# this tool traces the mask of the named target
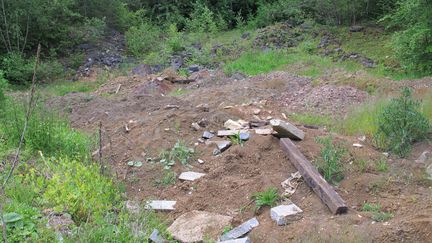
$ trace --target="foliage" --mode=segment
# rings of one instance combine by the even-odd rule
[[[5,92],[8,86],[8,82],[7,81],[4,77],[4,74],[2,70],[0,70],[0,108],[1,108],[4,106],[2,105],[5,99]]]
[[[377,159],[375,166],[376,164],[376,170],[380,172],[387,172],[389,168],[387,161],[383,158],[382,158],[378,160]]]
[[[320,137],[316,138],[317,142],[323,145],[323,146],[320,152],[321,157],[317,161],[318,165],[318,169],[320,172],[329,183],[335,184],[339,182],[344,178],[343,171],[343,166],[342,161],[343,157],[346,153],[346,151],[341,144],[334,142],[332,137],[328,136],[329,137]]]
[[[4,77],[12,84],[25,84],[32,80],[34,61],[33,59],[27,59],[21,54],[17,52],[11,52],[3,56],[0,65],[4,72]]]
[[[302,0],[277,0],[269,3],[261,2],[260,3],[255,16],[249,23],[250,26],[259,27],[264,27],[273,23],[283,21],[287,21],[294,24],[302,23],[304,17],[304,13],[301,9]]]
[[[182,33],[179,32],[176,24],[170,24],[167,31],[167,40],[165,41],[166,49],[167,47],[169,53],[173,53],[182,51],[185,47],[184,40],[184,36],[183,38]]]
[[[410,152],[412,143],[426,138],[431,126],[428,120],[420,111],[420,102],[413,99],[411,89],[407,88],[404,88],[401,93],[401,97],[392,99],[390,103],[384,108],[378,119],[378,129],[375,135],[375,139],[378,145],[382,148],[387,149],[402,157],[406,156]]]
[[[388,28],[396,28],[398,31],[394,34],[393,41],[393,47],[400,61],[404,65],[406,69],[427,73],[432,73],[432,23],[430,20],[430,14],[432,11],[432,2],[425,0],[400,0],[398,4],[396,11],[389,14],[381,21],[388,21]]]
[[[303,114],[297,113],[292,113],[291,115],[290,113],[290,118],[294,121],[296,121],[302,123],[306,125],[325,126],[331,126],[333,123],[333,119],[329,116],[322,115],[318,115],[311,113],[301,113]]]
[[[387,221],[393,217],[393,214],[389,212],[384,212],[381,210],[381,206],[382,205],[378,204],[365,203],[362,208],[362,211],[368,212],[372,212],[372,219],[375,221],[379,222],[383,222]]]
[[[263,207],[266,206],[274,206],[279,199],[280,198],[278,192],[277,188],[268,188],[268,189],[262,192],[255,192],[252,197],[254,201],[255,199],[256,209],[258,210]]]
[[[235,135],[229,136],[229,138],[233,145],[234,144],[239,144],[237,145],[243,146],[245,142],[241,139],[240,132],[239,130]]]
[[[161,165],[162,164],[163,164],[165,169],[169,169],[173,166],[174,166],[177,161],[186,166],[191,158],[194,152],[195,151],[191,148],[186,147],[186,145],[180,141],[178,141],[173,147],[170,151],[163,151],[159,156]]]
[[[175,184],[177,179],[177,174],[173,171],[166,171],[163,177],[160,179],[155,180],[155,183],[154,183],[156,187],[165,186],[167,186]]]
[[[200,1],[196,1],[193,6],[193,11],[191,14],[190,18],[186,20],[186,28],[189,32],[204,33],[216,33],[218,30],[217,20],[215,15],[207,6],[204,2]]]
[[[289,61],[286,58],[286,52],[277,50],[273,50],[265,52],[258,52],[252,51],[244,53],[241,57],[236,60],[225,65],[224,68],[225,73],[232,74],[236,72],[240,72],[244,73],[248,75],[255,75],[269,72],[276,69],[281,67]]]
[[[50,179],[46,181],[46,189],[43,195],[43,198],[49,206],[53,207],[56,212],[69,212],[77,222],[84,222],[90,218],[103,216],[108,211],[112,208],[112,204],[119,201],[120,197],[115,188],[112,181],[99,173],[100,167],[95,164],[90,164],[86,165],[79,160],[65,158],[61,159],[52,158],[43,160],[48,167],[49,171]]]
[[[137,57],[142,57],[151,51],[155,50],[159,50],[161,41],[161,31],[158,27],[147,22],[143,22],[138,27],[134,26],[129,29],[125,34],[128,52]]]

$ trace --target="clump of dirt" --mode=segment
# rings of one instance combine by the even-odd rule
[[[139,77],[129,76],[112,79],[92,94],[75,93],[51,99],[47,104],[68,114],[74,127],[91,132],[95,132],[100,121],[103,125],[103,155],[117,178],[125,183],[128,199],[133,200],[164,199],[177,200],[176,211],[165,214],[171,222],[180,215],[193,210],[201,210],[232,216],[236,225],[257,215],[260,225],[250,233],[251,242],[294,242],[298,241],[319,242],[322,238],[331,241],[349,241],[361,235],[364,242],[381,241],[431,241],[430,229],[431,221],[431,200],[430,185],[421,180],[411,165],[412,161],[404,161],[394,158],[384,158],[390,169],[386,172],[378,172],[375,168],[361,172],[358,157],[373,162],[384,156],[365,140],[363,148],[354,148],[351,144],[360,142],[356,138],[333,135],[339,141],[343,141],[352,159],[343,162],[345,179],[335,188],[346,201],[350,209],[347,215],[334,216],[305,183],[301,183],[290,199],[304,211],[304,218],[284,227],[277,226],[270,218],[268,208],[256,211],[251,196],[254,192],[263,191],[270,187],[276,187],[282,192],[281,183],[296,171],[281,149],[277,137],[252,134],[252,138],[243,145],[234,145],[219,156],[212,156],[213,146],[199,141],[204,131],[216,131],[223,128],[223,124],[227,119],[265,120],[269,117],[283,119],[282,111],[315,112],[330,114],[342,114],[352,105],[356,105],[368,99],[367,93],[348,86],[324,85],[313,87],[310,79],[283,72],[277,72],[234,81],[217,71],[206,70],[192,83],[176,83],[153,76]],[[196,152],[188,167],[177,164],[171,169],[178,174],[190,170],[207,174],[196,182],[177,181],[174,185],[162,185],[158,183],[167,173],[157,159],[161,151],[171,149],[179,139]],[[313,161],[319,156],[320,145],[316,143],[315,137],[329,135],[324,129],[309,129],[299,124],[295,124],[307,133],[305,140],[296,144],[309,160]],[[381,203],[383,209],[394,214],[394,218],[387,223],[374,222],[361,208],[365,202]],[[128,167],[127,161],[143,161],[143,167]],[[200,123],[201,129],[192,128],[191,123]],[[183,90],[174,94],[168,90]],[[114,91],[122,84],[119,93]],[[197,163],[198,158],[205,162]]]

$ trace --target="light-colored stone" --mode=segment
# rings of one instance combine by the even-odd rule
[[[149,238],[149,242],[160,243],[164,243],[165,241],[160,235],[158,230],[156,229],[155,228]]]
[[[125,203],[125,204],[127,211],[131,213],[132,214],[138,214],[140,210],[140,208],[139,204],[135,201],[127,200]]]
[[[259,135],[271,135],[273,133],[273,129],[271,128],[261,128],[263,129],[256,128],[258,129],[254,129],[256,134]]]
[[[430,180],[432,180],[432,164],[431,164],[426,168],[426,172],[428,176],[429,181]]]
[[[244,238],[234,239],[223,241],[219,242],[222,243],[249,243],[251,242],[249,238],[247,237]]]
[[[249,131],[247,130],[219,130],[217,133],[217,135],[218,137],[231,136],[237,135],[239,133],[246,133]]]
[[[230,119],[228,120],[224,123],[224,127],[227,129],[232,130],[239,130],[243,128],[242,124],[236,121],[234,121]]]
[[[293,221],[301,219],[303,211],[297,206],[292,203],[288,205],[281,205],[270,209],[271,218],[278,224],[276,225],[285,225],[290,223]]]
[[[204,160],[200,159],[199,159],[196,161],[200,164],[204,164]]]
[[[362,148],[363,146],[363,145],[358,143],[354,143],[353,146],[354,147],[358,148]]]
[[[194,181],[206,175],[207,174],[195,172],[188,171],[190,172],[184,172],[180,174],[179,179],[182,180],[190,181]]]
[[[270,121],[270,123],[274,131],[276,131],[278,136],[281,138],[288,138],[298,140],[303,140],[305,135],[304,136],[304,132],[288,122],[286,122],[276,119],[274,119]]]
[[[195,122],[191,124],[191,127],[195,130],[197,131],[201,129],[201,126],[197,123]]]
[[[428,151],[424,151],[415,162],[418,163],[427,165],[428,158],[429,158],[431,153]]]
[[[259,223],[257,219],[255,218],[253,218],[245,222],[239,226],[233,229],[221,236],[220,240],[222,241],[226,241],[236,239],[246,234],[256,227],[259,226]]]
[[[261,111],[261,109],[257,109],[259,108],[255,109],[254,108],[253,113],[255,115],[259,115]]]
[[[192,242],[201,242],[205,240],[217,240],[218,236],[222,233],[224,228],[230,225],[232,217],[203,211],[194,210],[194,211],[189,212],[182,215],[174,221],[172,225],[168,228],[168,232],[172,235],[174,239],[183,242],[187,243]]]
[[[145,209],[159,210],[164,211],[170,211],[175,210],[174,205],[175,207],[176,201],[158,200],[154,200],[152,201],[148,201],[145,206]]]

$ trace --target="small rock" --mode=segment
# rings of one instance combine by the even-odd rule
[[[286,120],[288,119],[285,113],[281,113],[282,117]]]
[[[362,135],[364,136],[358,137],[358,140],[362,142],[366,141],[366,136]]]
[[[223,241],[219,242],[222,243],[249,243],[251,242],[249,238],[247,237],[244,238],[234,239]]]
[[[431,164],[426,168],[426,172],[428,176],[429,181],[430,180],[432,180],[432,164]]]
[[[246,130],[240,130],[242,131],[236,130],[220,130],[217,132],[217,136],[220,137],[228,136],[232,136],[236,135],[240,133],[245,133],[248,131]]]
[[[197,110],[203,112],[209,112],[209,105],[207,104],[201,104],[197,106],[196,105]]]
[[[387,157],[389,157],[390,154],[387,152],[383,152],[382,154]]]
[[[250,134],[248,133],[240,133],[240,135],[239,136],[242,141],[246,141],[249,140],[250,136]]]
[[[216,148],[214,149],[212,154],[215,156],[216,156],[222,153],[219,149]]]
[[[149,242],[159,243],[163,243],[166,241],[159,235],[159,231],[156,229],[155,228],[149,238]]]
[[[166,105],[165,108],[165,110],[174,109],[178,109],[181,107],[177,105]]]
[[[238,122],[234,121],[230,119],[228,120],[224,123],[224,127],[230,130],[239,130],[244,127]]]
[[[199,67],[198,65],[191,65],[190,67],[189,65],[188,71],[191,73],[198,72],[200,68]]]
[[[417,160],[415,160],[416,163],[425,164],[426,164],[427,161],[430,154],[430,152],[428,151],[424,151],[419,157]]]
[[[271,135],[273,133],[273,129],[269,128],[265,128],[261,129],[254,129],[256,134],[261,135]]]
[[[297,206],[292,203],[288,205],[281,205],[270,209],[271,218],[278,224],[276,225],[285,225],[290,223],[291,222],[302,218],[302,213],[303,211]]]
[[[208,212],[195,210],[184,214],[177,218],[173,223],[167,230],[173,237],[176,240],[187,243],[192,242],[201,242],[205,240],[216,240],[223,230],[226,227],[230,225],[232,218],[233,217]]]
[[[175,207],[176,201],[159,200],[155,200],[153,201],[148,201],[146,204],[145,209],[160,210],[166,211],[164,210],[170,211],[175,210],[174,205]]]
[[[200,164],[204,164],[204,160],[200,159],[199,159],[196,161]]]
[[[196,131],[200,130],[201,128],[201,127],[197,122],[196,124],[195,122],[191,124],[191,127]]]
[[[194,181],[206,175],[207,174],[195,172],[184,172],[180,174],[179,179],[182,180],[190,181]]]
[[[269,125],[269,123],[270,122],[261,120],[257,120],[255,121],[250,121],[249,124],[250,127],[261,127]]]
[[[206,139],[210,139],[214,137],[214,134],[210,132],[206,131],[205,131],[202,136],[202,138]]]
[[[268,116],[267,115],[266,120],[270,120],[274,118],[272,116]]]
[[[256,227],[259,226],[259,223],[257,219],[255,218],[253,218],[245,222],[239,226],[233,229],[221,236],[220,240],[225,242],[226,241],[236,239],[246,234]]]
[[[202,119],[198,122],[198,126],[199,125],[202,127],[207,127],[209,124],[208,120],[204,118]]]
[[[229,148],[232,144],[230,141],[215,141],[216,144],[218,149],[222,152],[223,152]]]
[[[363,31],[364,27],[362,26],[354,25],[356,26],[351,26],[349,29],[350,32],[359,32]]]
[[[253,112],[254,115],[259,115],[261,111],[261,109],[254,109]]]
[[[356,143],[352,145],[354,146],[353,147],[361,148],[364,146],[361,144]]]

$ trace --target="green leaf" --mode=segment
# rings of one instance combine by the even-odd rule
[[[11,213],[7,213],[3,215],[4,222],[7,223],[11,223],[16,222],[23,219],[22,215],[21,215],[17,213],[13,212]]]

